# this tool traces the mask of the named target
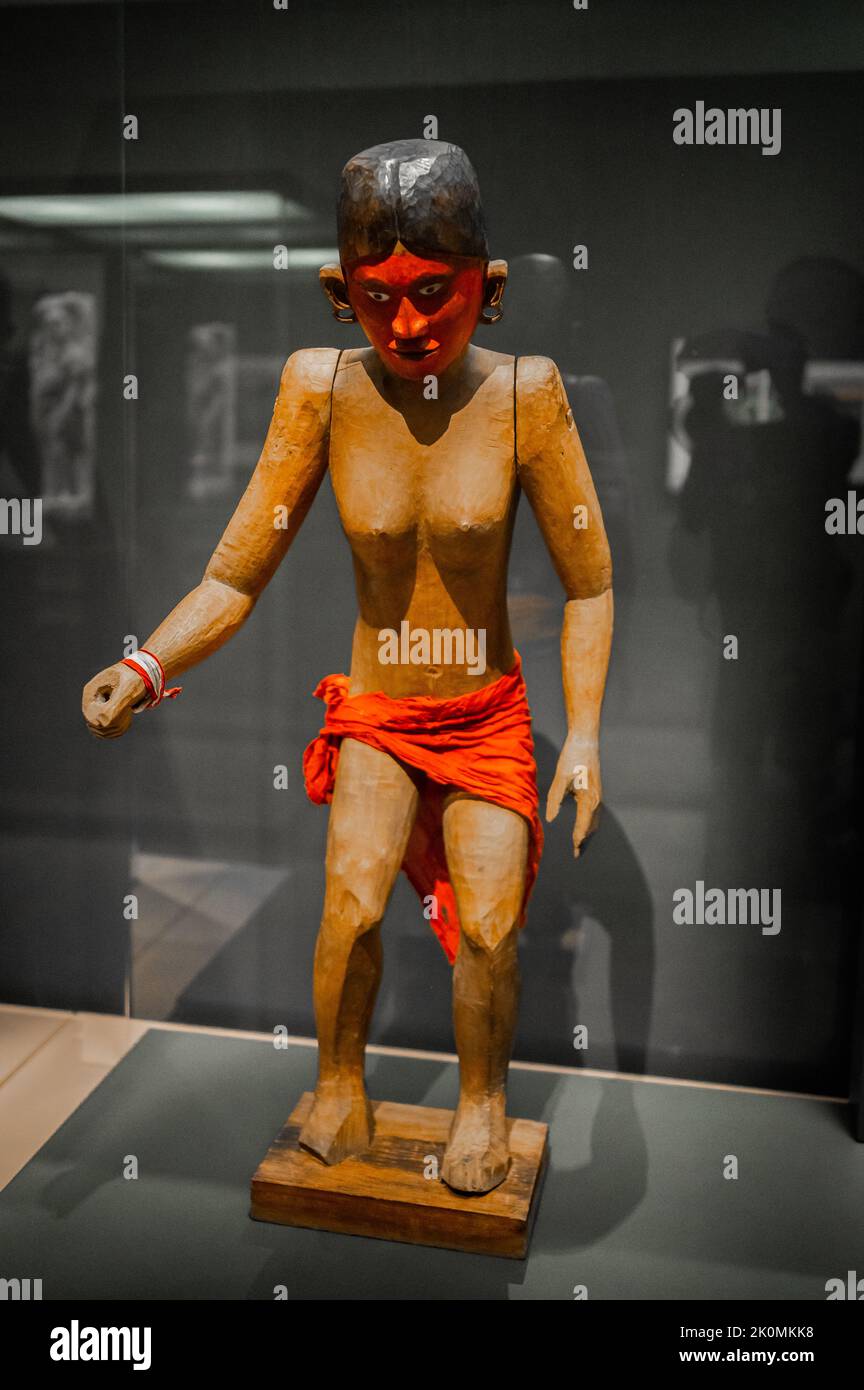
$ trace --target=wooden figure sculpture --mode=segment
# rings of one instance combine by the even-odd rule
[[[453,967],[453,1014],[461,1090],[440,1173],[457,1193],[486,1194],[504,1181],[509,1164],[505,1088],[518,1002],[517,938],[542,846],[529,711],[518,656],[512,645],[506,598],[508,553],[520,489],[526,492],[565,592],[561,648],[568,731],[546,805],[547,820],[555,817],[566,793],[576,796],[574,853],[594,827],[601,797],[597,736],[612,633],[611,563],[597,498],[557,368],[547,357],[509,357],[471,344],[476,326],[501,318],[507,263],[490,259],[476,175],[464,152],[453,144],[419,139],[382,144],[356,155],[343,169],[338,209],[339,265],[324,266],[319,277],[339,322],[360,322],[371,348],[297,350],[286,363],[260,462],[198,586],[179,603],[137,654],[100,672],[84,689],[83,708],[88,727],[102,739],[122,735],[135,713],[174,693],[164,684],[217,650],[241,627],[291,544],[328,469],[355,570],[358,610],[349,676],[327,676],[315,692],[326,702],[326,724],[303,758],[311,799],[330,802],[325,900],[315,959],[314,997],[320,1063],[315,1097],[298,1139],[302,1147],[332,1166],[369,1148],[374,1123],[364,1081],[364,1053],[383,960],[380,927],[397,873],[404,865]]]

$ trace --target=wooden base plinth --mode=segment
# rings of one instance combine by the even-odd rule
[[[511,1165],[505,1181],[490,1193],[477,1196],[458,1194],[428,1173],[440,1170],[454,1112],[448,1110],[383,1102],[373,1103],[375,1133],[371,1149],[332,1167],[298,1146],[299,1133],[312,1105],[312,1093],[305,1092],[259,1166],[251,1183],[251,1215],[255,1220],[519,1259],[526,1255],[546,1164],[548,1126],[528,1120],[508,1120]]]

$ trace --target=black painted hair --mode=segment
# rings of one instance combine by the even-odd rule
[[[488,244],[478,182],[472,165],[462,149],[450,143],[421,139],[410,139],[378,144],[353,156],[343,168],[337,212],[338,241],[341,260],[345,263],[369,256],[386,256],[399,240],[413,254],[445,253],[488,260]]]

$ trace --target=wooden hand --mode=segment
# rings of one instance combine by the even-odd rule
[[[596,739],[571,733],[564,744],[547,798],[546,819],[551,822],[557,815],[565,795],[573,795],[576,801],[576,816],[573,833],[574,857],[579,858],[584,841],[598,828],[602,793],[598,743]]]

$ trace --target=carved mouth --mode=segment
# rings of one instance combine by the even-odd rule
[[[438,350],[438,345],[422,349],[407,349],[395,348],[391,350],[402,359],[413,361],[421,361]]]

